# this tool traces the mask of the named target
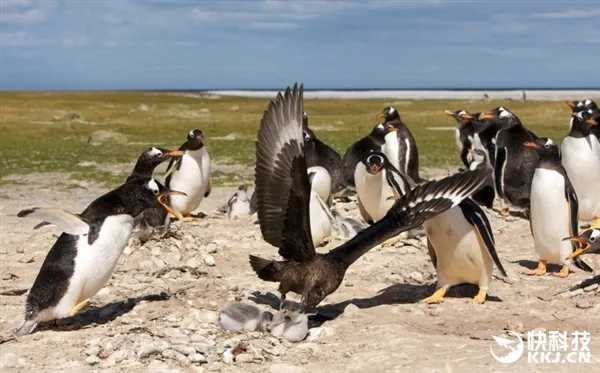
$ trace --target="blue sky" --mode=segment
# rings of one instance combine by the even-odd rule
[[[306,88],[422,88],[559,87],[600,88],[600,1],[318,1],[129,1],[125,0],[29,1],[1,0],[1,89],[75,90],[102,89],[282,88],[296,81],[304,82]]]

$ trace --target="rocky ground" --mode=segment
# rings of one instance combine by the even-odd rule
[[[528,222],[515,217],[504,219],[489,210],[499,255],[509,274],[509,280],[495,279],[485,305],[472,304],[469,300],[477,290],[470,286],[457,287],[441,305],[425,305],[418,302],[433,292],[435,272],[428,257],[424,239],[412,239],[394,246],[377,247],[350,268],[341,287],[321,304],[321,312],[334,318],[321,324],[312,321],[310,335],[301,343],[291,343],[260,332],[224,332],[218,326],[218,310],[234,302],[249,302],[266,308],[278,285],[260,281],[251,270],[247,260],[250,253],[276,258],[276,249],[263,242],[255,216],[230,220],[217,212],[236,188],[216,188],[199,209],[209,217],[197,223],[173,224],[171,237],[143,243],[132,238],[107,286],[93,298],[92,305],[73,318],[40,327],[34,334],[0,345],[2,355],[0,370],[15,372],[245,372],[300,373],[307,372],[478,372],[482,371],[515,372],[543,372],[550,371],[597,372],[600,361],[600,287],[589,281],[584,288],[572,288],[591,275],[574,271],[566,280],[552,276],[528,277],[520,273],[536,264]],[[21,184],[2,187],[0,203],[1,235],[0,262],[1,292],[9,292],[30,287],[58,232],[54,229],[31,230],[36,222],[15,217],[20,209],[31,206],[55,206],[78,212],[106,190],[93,185],[67,189],[65,174],[23,176]],[[528,364],[526,355],[514,364],[500,364],[491,355],[492,335],[499,335],[508,330],[523,333],[533,330],[591,332],[591,362],[587,364]],[[7,335],[22,322],[25,298],[23,294],[1,296],[0,334]],[[358,216],[356,205],[351,202],[335,206],[346,216]],[[323,251],[341,243],[333,240]]]

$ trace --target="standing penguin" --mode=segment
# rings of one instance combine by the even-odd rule
[[[596,122],[592,118],[592,114],[586,111],[582,111],[572,115],[570,122],[570,130],[567,136],[563,140],[561,147],[562,155],[562,163],[577,195],[579,203],[579,220],[586,221],[594,221],[594,227],[600,228],[600,144],[598,138],[590,129],[597,126]]]
[[[165,209],[179,220],[184,221],[193,221],[199,218],[190,214],[200,205],[202,199],[209,196],[212,188],[211,181],[211,163],[209,154],[204,144],[204,135],[202,131],[198,129],[194,129],[188,133],[187,140],[179,149],[185,153],[179,160],[172,159],[168,167],[166,174],[165,184],[167,188],[184,192],[186,196],[178,195],[169,197],[168,201],[170,206],[165,205]]]
[[[537,136],[525,128],[517,117],[509,111],[501,107],[485,113],[480,118],[497,120],[502,128],[498,132],[495,139],[496,148],[495,153],[494,176],[496,191],[501,203],[501,213],[504,217],[509,215],[508,203],[525,210],[529,209],[529,202],[531,182],[537,159],[537,154],[533,149],[522,147],[524,142],[533,141]]]
[[[169,158],[177,158],[184,155],[184,151],[173,151],[162,148],[152,147],[145,150],[139,157],[130,176],[125,180],[128,182],[136,178],[151,178],[156,167]],[[161,206],[150,208],[144,211],[134,219],[134,228],[139,226],[138,238],[142,241],[146,241],[150,237],[153,228],[164,226],[168,223],[168,212]]]
[[[552,274],[561,277],[567,277],[571,260],[566,258],[577,248],[569,242],[562,241],[564,237],[570,237],[578,233],[578,199],[565,170],[561,163],[558,145],[548,138],[540,138],[532,142],[525,142],[524,146],[538,152],[539,159],[535,166],[531,189],[531,199],[530,222],[531,230],[534,240],[534,247],[539,259],[538,268],[525,272],[529,275],[542,275],[546,273],[546,264],[549,262],[562,265],[560,272]],[[577,257],[573,262],[577,267],[586,271],[593,270]]]
[[[377,117],[385,119],[385,123],[390,125],[397,129],[397,143],[392,146],[394,153],[397,153],[398,165],[387,150],[386,154],[390,160],[400,172],[409,176],[416,182],[422,181],[419,175],[419,156],[416,142],[411,132],[401,119],[398,111],[393,107],[385,107],[381,113],[377,114]],[[386,144],[387,147],[391,146]]]
[[[386,145],[386,140],[390,140],[390,138],[386,139],[386,135],[397,130],[397,129],[390,125],[381,123],[374,126],[370,134],[364,137],[358,141],[350,145],[343,156],[344,169],[347,185],[355,186],[354,174],[357,164],[373,151],[383,151],[383,146]]]
[[[462,163],[468,168],[472,161],[472,154],[468,151],[473,148],[473,144],[475,132],[475,126],[473,122],[476,121],[480,113],[471,114],[465,110],[461,110],[453,111],[447,110],[443,113],[455,119],[458,123],[455,133],[455,137],[456,143],[460,151],[461,151],[460,156]]]
[[[487,153],[483,150],[479,149],[469,150],[472,160],[468,170],[486,169],[490,170],[490,175],[486,184],[477,192],[472,195],[472,199],[479,204],[486,206],[488,208],[492,208],[495,197],[494,181],[492,169],[487,158]]]
[[[310,217],[310,230],[314,247],[321,246],[328,237],[331,237],[333,227],[334,219],[330,212],[327,202],[322,199],[321,195],[325,196],[326,189],[323,180],[328,173],[323,167],[321,172],[316,172],[313,166],[313,170],[307,169],[308,180],[310,187],[309,215]],[[330,193],[328,199],[330,199],[331,195]],[[331,181],[329,180],[329,186]]]
[[[332,148],[317,138],[315,134],[308,126],[308,117],[305,111],[303,114],[303,129],[306,153],[307,167],[320,166],[326,169],[331,178],[331,191],[334,195],[342,190],[346,184],[346,180],[344,176],[344,169],[341,156]]]
[[[94,200],[81,214],[74,214],[60,209],[48,208],[33,208],[20,211],[17,216],[39,219],[56,226],[63,232],[50,250],[27,296],[26,304],[25,321],[15,334],[19,336],[31,333],[39,323],[73,316],[108,282],[132,231],[134,218],[147,208],[159,206],[159,199],[171,195],[182,195],[182,193],[169,190],[154,179],[146,178],[136,178]]]

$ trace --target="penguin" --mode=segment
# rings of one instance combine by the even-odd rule
[[[475,133],[475,126],[473,122],[476,121],[480,113],[474,113],[472,114],[465,110],[458,110],[454,111],[446,110],[443,112],[457,121],[458,125],[455,131],[455,138],[457,146],[461,152],[460,157],[464,165],[468,168],[472,161],[471,154],[468,150],[473,148],[472,142],[473,144]]]
[[[332,235],[333,224],[333,219],[330,212],[329,207],[325,201],[320,196],[319,192],[323,192],[323,185],[318,185],[323,176],[323,172],[308,172],[307,168],[308,180],[310,187],[309,214],[310,218],[310,230],[314,247],[322,246],[326,239]],[[322,170],[328,175],[327,171],[323,168]],[[315,177],[318,173],[320,175],[315,178]]]
[[[40,219],[56,226],[63,232],[49,251],[29,292],[26,302],[25,321],[14,334],[18,337],[31,333],[39,323],[72,316],[88,304],[90,299],[108,282],[133,229],[134,218],[148,208],[159,206],[159,199],[174,195],[183,195],[183,193],[170,190],[154,179],[146,178],[136,178],[97,198],[80,214],[75,214],[56,208],[31,208],[20,211],[16,216]]]
[[[576,236],[566,237],[562,240],[565,241],[567,240],[575,243],[580,245],[580,247],[568,256],[567,259],[574,259],[579,256],[583,254],[597,254],[600,258],[600,229],[587,229]]]
[[[568,106],[572,109],[573,113],[576,113],[581,111],[588,110],[599,111],[597,104],[593,101],[589,99],[586,99],[582,101],[568,101],[566,102]]]
[[[522,147],[524,142],[536,140],[537,136],[523,126],[518,117],[503,107],[499,107],[480,116],[483,119],[495,119],[501,126],[495,138],[494,176],[496,191],[501,203],[501,216],[509,216],[508,208],[509,204],[527,211],[529,207],[530,188],[537,159],[537,154],[533,149]]]
[[[546,262],[563,265],[559,272],[551,274],[560,277],[567,277],[569,273],[569,267],[572,263],[582,270],[591,272],[593,270],[578,257],[572,261],[566,258],[577,248],[569,242],[563,241],[563,237],[570,237],[578,233],[578,199],[576,193],[564,168],[561,163],[559,148],[550,138],[540,138],[536,140],[525,142],[523,146],[536,151],[540,158],[535,165],[533,179],[531,185],[530,227],[534,242],[534,247],[539,259],[538,265],[536,269],[526,271],[526,275],[542,275],[546,273]]]
[[[175,151],[162,148],[152,147],[145,150],[139,157],[132,172],[125,181],[128,182],[136,178],[151,178],[157,166],[169,158],[177,158],[183,156],[184,152],[179,150]],[[134,228],[139,227],[137,236],[142,242],[147,241],[150,237],[154,228],[163,227],[167,228],[168,222],[168,212],[161,206],[153,208],[149,208],[143,212],[134,219]]]
[[[318,139],[313,131],[308,127],[308,117],[305,111],[303,114],[303,129],[306,153],[307,168],[308,167],[320,166],[325,168],[331,177],[331,192],[335,194],[343,190],[346,185],[346,180],[344,176],[344,169],[342,159],[339,153],[325,143]]]
[[[490,175],[487,183],[477,192],[472,195],[472,199],[479,204],[491,209],[492,208],[495,197],[494,181],[493,176],[492,169],[487,158],[487,154],[484,150],[478,149],[470,150],[469,151],[472,161],[469,167],[469,170],[485,169],[490,170]]]
[[[227,204],[226,214],[230,218],[237,216],[243,216],[250,215],[250,199],[248,196],[247,186],[242,184],[229,200]]]
[[[359,210],[363,219],[367,224],[372,225],[384,217],[397,199],[405,195],[407,191],[417,184],[407,175],[403,174],[395,168],[387,156],[381,152],[373,152],[368,155],[357,165],[355,175],[357,195]],[[385,241],[384,244],[390,245],[401,239],[405,239],[417,236],[421,233],[421,228],[417,227],[403,232],[399,235]]]
[[[335,230],[336,234],[336,238],[341,239],[350,239],[357,235],[361,231],[367,226],[360,221],[356,219],[348,217],[343,217],[336,209],[332,209],[333,223]]]
[[[242,330],[253,331],[259,331],[264,332],[268,331],[273,320],[273,314],[268,311],[262,311],[257,307],[253,305],[241,303],[235,303],[219,311],[219,324],[223,330],[238,331]]]
[[[382,147],[386,144],[386,135],[392,132],[399,130],[388,124],[381,123],[374,126],[370,134],[349,146],[343,157],[344,171],[346,179],[347,185],[355,187],[354,175],[357,164],[373,151],[382,151]],[[391,142],[394,137],[387,137],[387,142]],[[388,149],[392,149],[391,145]]]
[[[397,129],[397,143],[393,144],[386,143],[386,147],[390,148],[385,152],[391,162],[400,172],[409,176],[416,182],[421,182],[422,180],[419,175],[419,158],[417,144],[410,130],[403,122],[400,117],[399,111],[393,107],[386,107],[376,117],[385,119],[385,123],[391,125]],[[398,163],[394,162],[396,158],[394,153],[397,153]]]
[[[328,206],[331,206],[332,202],[332,179],[328,171],[324,167],[318,166],[312,166],[307,169],[309,180],[311,186],[317,193],[323,201],[325,201]]]
[[[280,337],[292,342],[298,342],[304,340],[304,339],[308,333],[308,317],[311,313],[301,313],[298,311],[291,311],[284,309],[277,312],[274,316],[270,326],[270,333],[276,337]]]
[[[211,178],[211,163],[209,154],[204,144],[204,134],[200,129],[195,129],[188,132],[187,141],[178,149],[186,154],[177,160],[173,159],[170,162],[166,173],[165,184],[168,188],[184,192],[186,196],[177,195],[171,196],[168,201],[169,205],[164,206],[170,214],[182,221],[193,221],[199,218],[190,214],[198,207],[202,200],[210,195],[212,187]]]
[[[590,129],[597,126],[597,122],[592,119],[592,115],[587,110],[573,114],[570,120],[570,129],[568,134],[563,140],[561,146],[562,159],[561,160],[563,166],[577,195],[579,204],[578,217],[580,221],[593,221],[593,227],[600,228],[600,143],[597,137]]]

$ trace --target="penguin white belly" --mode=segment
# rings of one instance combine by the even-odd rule
[[[75,259],[75,267],[66,292],[55,307],[40,312],[39,319],[43,322],[55,319],[68,317],[72,308],[79,303],[94,296],[109,280],[120,257],[128,242],[129,237],[133,229],[133,219],[130,215],[122,214],[105,218],[98,236],[91,246],[88,242],[88,236],[81,236],[77,242],[77,253]]]
[[[530,215],[535,250],[540,260],[545,260],[557,264],[569,264],[565,259],[572,251],[572,247],[570,241],[562,241],[563,238],[571,236],[569,205],[565,195],[565,185],[563,176],[557,172],[541,168],[536,168],[533,178],[531,190],[530,209]]]
[[[210,157],[205,147],[200,148],[202,149],[191,151],[187,150],[180,160],[181,164],[179,170],[175,170],[172,174],[169,186],[170,189],[186,193],[188,196],[170,196],[170,202],[173,209],[181,214],[186,215],[197,209],[209,187],[211,168],[210,161]]]
[[[406,169],[401,168],[399,155],[400,153],[400,149],[398,136],[396,130],[385,135],[384,140],[385,138],[385,144],[381,147],[381,152],[384,153],[392,165],[398,170],[406,174]]]
[[[592,220],[600,216],[600,144],[595,136],[591,135],[587,138],[580,138],[566,137],[563,141],[561,149],[562,155],[562,163],[566,170],[570,181],[575,191],[578,198],[579,206],[578,214],[579,220],[586,221]]]
[[[239,200],[232,204],[231,210],[229,213],[229,217],[242,216],[250,215],[250,205],[249,201],[239,201]]]
[[[493,261],[480,237],[473,226],[466,221],[461,209],[457,206],[427,221],[423,224],[437,257],[438,287],[451,286],[466,283],[475,284],[482,288],[487,290],[492,279]]]
[[[311,186],[319,195],[323,201],[328,201],[331,191],[331,187],[332,181],[328,171],[324,167],[318,166],[312,166],[307,169],[307,173],[315,173]]]
[[[311,198],[309,206],[310,218],[310,225],[313,242],[314,247],[318,247],[325,238],[331,236],[331,231],[332,227],[327,212],[323,210],[323,204],[319,200],[320,198],[314,190],[311,190]]]
[[[385,180],[385,170],[380,171],[377,175],[372,175],[367,172],[363,163],[358,163],[355,175],[355,183],[357,192],[364,208],[371,218],[375,221],[377,221],[384,217],[387,212],[394,202],[393,198],[389,200],[386,198],[393,196],[392,190]]]
[[[459,150],[461,150],[463,149],[463,145],[460,139],[460,132],[458,128],[456,129],[455,130],[455,138],[456,144]]]

